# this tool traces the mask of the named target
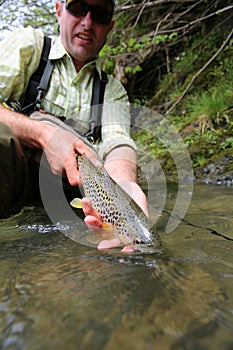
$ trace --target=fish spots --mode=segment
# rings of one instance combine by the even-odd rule
[[[82,179],[85,196],[88,198],[96,212],[99,213],[103,221],[112,225],[115,237],[124,245],[131,244],[139,245],[142,244],[152,244],[152,236],[148,219],[144,213],[132,199],[108,174],[103,166],[97,168],[86,156],[78,156],[80,174]]]

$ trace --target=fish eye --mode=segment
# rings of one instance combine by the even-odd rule
[[[135,244],[140,245],[144,243],[140,240],[140,239],[136,239],[135,242]]]

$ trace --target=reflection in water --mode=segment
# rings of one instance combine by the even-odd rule
[[[232,211],[231,190],[201,186],[196,189],[191,206],[185,219],[193,224],[193,227],[182,222],[173,233],[164,234],[162,230],[168,214],[163,214],[158,223],[163,246],[161,251],[150,254],[137,254],[127,255],[116,249],[100,253],[94,248],[76,243],[64,236],[47,219],[42,209],[26,208],[24,212],[13,218],[1,222],[0,241],[0,349],[68,349],[104,349],[108,350],[181,349],[232,349],[233,311],[232,291],[233,268],[232,249],[233,243],[211,233],[210,228],[232,238]]]

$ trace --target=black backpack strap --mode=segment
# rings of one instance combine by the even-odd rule
[[[104,99],[105,88],[108,81],[107,74],[103,71],[101,71],[101,80],[100,78],[97,69],[95,69],[93,87],[91,105],[91,116],[89,126],[89,130],[85,135],[88,139],[89,141],[93,143],[101,140],[101,125],[102,111],[102,107]]]
[[[36,98],[36,109],[39,110],[40,108],[41,103],[42,99],[44,96],[47,89],[48,84],[51,76],[52,71],[54,67],[54,62],[50,60],[48,60],[43,74],[39,85],[37,90],[38,90]]]
[[[92,92],[91,109],[90,115],[89,130],[83,136],[87,138],[89,142],[93,144],[101,140],[101,127],[102,111],[102,107],[104,99],[105,88],[108,81],[107,74],[103,71],[101,71],[101,80],[97,69],[95,69],[94,76]],[[76,121],[70,118],[68,119],[63,119],[64,123],[74,128],[75,129]]]
[[[40,87],[42,82],[42,91],[46,91],[47,86],[49,81],[53,66],[51,66],[51,62],[48,58],[51,47],[51,38],[44,36],[44,42],[39,65],[36,71],[31,77],[25,94],[25,99],[22,110],[24,114],[29,114],[35,110],[38,103],[41,100],[43,92],[40,92],[41,88]]]

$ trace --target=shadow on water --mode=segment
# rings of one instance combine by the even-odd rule
[[[151,254],[123,254],[117,249],[100,252],[92,247],[76,243],[63,235],[56,226],[52,225],[41,208],[25,208],[23,212],[10,219],[0,221],[0,349],[39,350],[53,349],[62,350],[76,349],[133,350],[155,349],[228,350],[233,349],[233,261],[232,254],[233,242],[222,237],[233,238],[233,224],[232,189],[216,187],[197,186],[189,209],[184,221],[170,234],[165,234],[163,230],[169,216],[169,208],[175,196],[171,188],[167,212],[162,213],[157,225],[162,241],[162,249]],[[80,226],[80,233],[85,227]]]

